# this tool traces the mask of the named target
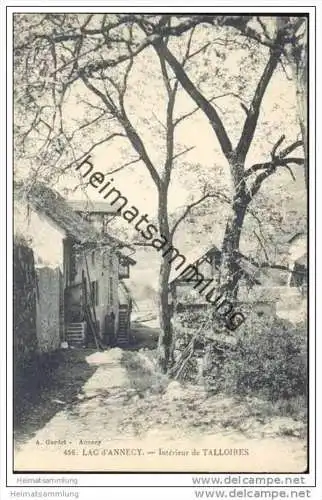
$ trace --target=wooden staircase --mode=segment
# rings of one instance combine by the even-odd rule
[[[129,343],[130,337],[130,311],[128,307],[120,306],[119,313],[119,322],[117,336],[117,345],[125,345]]]
[[[70,345],[76,347],[81,347],[85,345],[86,335],[86,322],[80,322],[78,323],[68,323],[66,327],[66,338],[69,346]]]

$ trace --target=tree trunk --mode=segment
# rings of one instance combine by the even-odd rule
[[[168,253],[162,257],[159,275],[159,306],[160,332],[158,342],[158,364],[162,372],[166,373],[172,360],[173,350],[173,337],[171,319],[171,313],[169,305],[169,280],[171,269],[171,253]],[[171,238],[169,229],[167,203],[167,186],[162,185],[159,191],[159,200],[158,215],[160,234],[167,239],[168,244],[171,244]]]
[[[306,43],[301,49],[301,54],[300,58],[296,63],[293,68],[293,73],[295,73],[296,85],[297,103],[298,117],[302,136],[304,152],[304,175],[305,179],[306,187],[308,187],[308,156],[307,117],[307,64]]]
[[[308,76],[307,53],[307,42],[306,44],[307,33],[305,32],[302,38],[293,45],[289,45],[286,49],[292,72],[296,88],[297,112],[303,142],[304,156],[304,175],[306,186],[308,186],[308,147],[307,126],[308,128],[307,119],[307,84]]]
[[[293,42],[286,45],[285,48],[286,55],[291,68],[296,88],[297,112],[303,142],[304,154],[304,175],[306,186],[308,186],[308,156],[307,117],[308,113],[307,106],[307,93],[308,71],[308,56],[307,51],[308,29],[307,20],[302,18],[296,21],[294,28],[294,33]],[[288,18],[287,17],[283,19],[283,23],[288,22]]]
[[[159,278],[159,306],[160,328],[161,329],[158,341],[158,363],[162,372],[166,374],[170,361],[171,361],[173,348],[172,343],[173,338],[171,320],[171,314],[168,302],[168,287],[170,272],[170,264],[165,256],[161,262]]]
[[[238,290],[238,284],[240,276],[239,257],[239,252],[240,236],[247,208],[247,205],[243,199],[243,197],[237,196],[234,200],[232,208],[232,212],[227,221],[222,248],[222,253],[219,280],[219,295],[233,303],[236,301]]]

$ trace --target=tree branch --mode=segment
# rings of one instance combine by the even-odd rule
[[[167,62],[170,66],[182,86],[205,114],[209,120],[211,125],[215,132],[223,152],[226,158],[229,159],[232,152],[232,145],[222,122],[216,110],[197,88],[190,79],[184,70],[182,65],[169,50],[163,42],[159,41],[156,45],[156,51],[158,47],[162,47],[163,54]]]
[[[192,146],[190,147],[184,149],[184,150],[177,153],[172,157],[172,160],[174,160],[187,153],[196,148],[194,147],[196,146]]]
[[[212,102],[218,99],[225,97],[232,96],[240,100],[241,101],[241,105],[245,112],[248,113],[248,110],[245,104],[242,100],[238,94],[231,92],[226,92],[228,93],[221,94],[217,96],[214,96],[207,101]],[[177,118],[174,123],[176,127],[179,123],[180,123],[185,119],[191,116],[199,110],[201,110],[200,109],[199,105],[192,110]]]
[[[254,135],[259,115],[261,104],[268,85],[279,60],[281,53],[281,48],[275,48],[270,50],[269,58],[257,86],[250,106],[248,112],[239,141],[236,148],[236,158],[242,163],[244,163]]]
[[[260,269],[263,268],[267,268],[276,269],[289,272],[293,272],[291,271],[293,270],[286,266],[285,265],[266,262],[259,263],[252,258],[243,254],[239,251],[240,256],[251,263],[251,264]]]
[[[130,121],[127,116],[122,118],[121,122],[125,129],[127,135],[135,150],[136,150],[140,157],[147,167],[150,174],[154,182],[158,189],[159,189],[161,183],[161,179],[148,154],[142,140]]]
[[[185,209],[183,213],[177,220],[174,224],[170,232],[172,238],[174,236],[175,232],[180,224],[184,221],[191,211],[194,208],[202,203],[207,199],[212,198],[216,198],[226,203],[230,203],[230,200],[222,193],[217,192],[215,193],[207,193],[205,194],[197,200],[188,205]]]
[[[286,136],[282,135],[273,147],[271,154],[271,161],[262,163],[255,164],[248,168],[244,174],[244,180],[254,173],[260,170],[268,170],[273,172],[278,167],[283,167],[287,168],[290,172],[294,181],[294,174],[290,169],[289,164],[304,165],[304,158],[294,157],[288,157],[288,153],[289,154],[299,147],[303,145],[303,141],[296,141],[291,144],[282,150],[278,154],[277,151],[284,140]]]
[[[262,249],[264,254],[267,261],[269,260],[267,252],[265,246],[260,237],[256,232],[257,231],[253,231],[253,233],[255,236],[260,245],[260,246]]]
[[[158,173],[150,159],[143,142],[130,121],[126,114],[123,105],[121,111],[116,108],[114,104],[111,104],[110,100],[96,87],[91,83],[87,77],[83,73],[82,79],[87,87],[101,99],[109,111],[115,115],[124,129],[128,138],[140,157],[147,167],[153,180],[158,188],[159,188],[161,180]]]
[[[294,163],[298,165],[304,165],[304,158],[288,158],[282,159],[276,158],[276,159],[266,163],[254,165],[249,169],[245,172],[249,175],[249,171],[253,171],[265,169],[264,171],[257,176],[248,192],[248,201],[250,201],[256,194],[260,188],[264,180],[266,179],[276,171],[278,167],[283,167],[287,168],[290,172],[292,176],[293,180],[295,180],[294,174],[290,170],[289,163]]]
[[[276,143],[273,147],[271,154],[272,159],[274,159],[276,156],[276,152],[278,148],[282,143],[285,139],[285,135],[283,134]]]
[[[292,152],[299,147],[304,145],[304,144],[302,140],[301,140],[294,142],[294,143],[287,147],[278,154],[278,157],[283,158],[284,158],[290,154]]]
[[[246,178],[253,174],[254,173],[260,170],[266,170],[272,167],[275,169],[278,167],[287,167],[289,163],[292,163],[298,165],[302,165],[304,164],[304,160],[303,158],[295,157],[289,157],[284,159],[278,158],[277,158],[271,161],[252,165],[252,166],[247,169],[244,176]]]
[[[139,157],[135,159],[125,163],[119,167],[118,167],[113,170],[108,172],[108,175],[110,175],[120,171],[127,167],[139,162],[140,160],[141,162],[141,157]]]
[[[74,160],[64,167],[63,172],[67,171],[69,168],[83,160],[96,148],[102,144],[103,144],[115,138],[115,137],[119,137],[126,138],[126,135],[121,133],[113,133],[108,136],[99,141],[98,141],[87,150],[85,154],[78,158],[74,158]]]
[[[94,61],[81,68],[81,72],[84,72],[87,76],[91,76],[95,72],[116,66],[121,63],[137,55],[150,45],[152,45],[161,41],[164,36],[179,36],[195,26],[199,22],[197,19],[191,18],[176,26],[171,27],[167,26],[163,26],[158,31],[155,26],[150,25],[151,28],[156,30],[150,34],[142,41],[133,48],[131,54],[127,54],[119,55],[115,58],[107,59],[107,58],[102,61]],[[147,26],[138,16],[131,16],[131,21],[136,23],[145,30]],[[97,34],[92,31],[87,30],[86,34]],[[81,35],[78,35],[71,38],[74,39]],[[122,24],[126,23],[123,19]]]

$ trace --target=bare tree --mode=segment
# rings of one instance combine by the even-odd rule
[[[153,43],[157,51],[162,50],[164,57],[183,87],[207,117],[229,166],[233,187],[232,206],[231,214],[227,221],[222,247],[222,257],[220,279],[220,292],[227,296],[232,300],[236,299],[238,290],[239,272],[238,258],[241,232],[248,207],[266,179],[276,172],[278,168],[287,168],[293,176],[290,165],[303,165],[305,160],[301,157],[289,155],[303,145],[303,141],[295,141],[283,149],[279,149],[285,138],[283,135],[277,142],[270,153],[271,158],[266,162],[254,165],[246,169],[245,164],[247,156],[253,140],[264,96],[273,74],[280,60],[286,45],[290,43],[290,28],[289,23],[285,23],[276,31],[274,40],[270,40],[266,64],[257,84],[255,91],[249,106],[245,108],[246,116],[239,139],[234,147],[216,107],[207,99],[192,81],[187,73],[175,56],[161,40]],[[243,19],[243,26],[247,26],[248,19]],[[228,23],[227,19],[221,19],[220,23]]]

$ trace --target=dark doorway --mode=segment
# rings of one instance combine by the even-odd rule
[[[111,313],[105,315],[105,319],[104,338],[104,344],[107,345],[113,345],[115,342],[115,315],[112,311]]]

